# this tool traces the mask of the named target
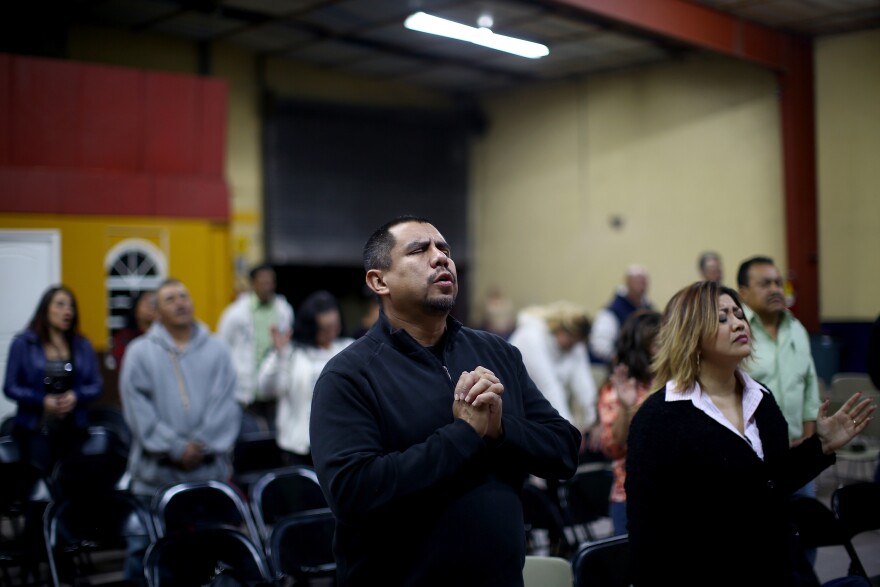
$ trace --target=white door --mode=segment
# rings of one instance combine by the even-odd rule
[[[0,295],[0,373],[4,381],[9,345],[14,334],[24,329],[34,312],[41,296],[49,286],[60,283],[60,244],[61,238],[59,230],[22,230],[0,229]],[[0,397],[0,420],[15,412],[16,406],[3,393]]]

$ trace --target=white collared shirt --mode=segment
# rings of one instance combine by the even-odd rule
[[[763,448],[755,416],[758,407],[763,397],[764,389],[744,371],[737,369],[736,375],[743,383],[742,403],[744,426],[744,435],[740,433],[715,405],[707,394],[703,392],[698,382],[684,392],[678,391],[674,381],[667,382],[665,389],[665,402],[690,400],[695,407],[726,428],[745,440],[762,461],[764,457]]]

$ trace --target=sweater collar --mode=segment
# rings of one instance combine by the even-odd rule
[[[380,310],[379,316],[376,322],[371,329],[368,335],[392,345],[402,351],[407,352],[429,350],[416,341],[405,329],[401,328],[394,330],[383,310]],[[446,323],[446,349],[451,348],[456,334],[462,328],[462,324],[451,316],[447,316]]]

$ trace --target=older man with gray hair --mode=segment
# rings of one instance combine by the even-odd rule
[[[616,343],[621,326],[626,320],[629,315],[639,309],[654,309],[646,295],[650,278],[646,269],[643,265],[632,264],[627,267],[624,283],[617,290],[614,297],[608,305],[598,312],[592,326],[589,344],[590,356],[594,361],[607,364],[613,359]]]

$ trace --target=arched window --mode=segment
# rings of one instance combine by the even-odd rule
[[[165,254],[152,242],[142,239],[126,239],[114,246],[104,258],[108,305],[107,310],[108,348],[111,346],[114,333],[127,325],[128,316],[134,301],[142,291],[155,290],[167,275],[167,260]]]

